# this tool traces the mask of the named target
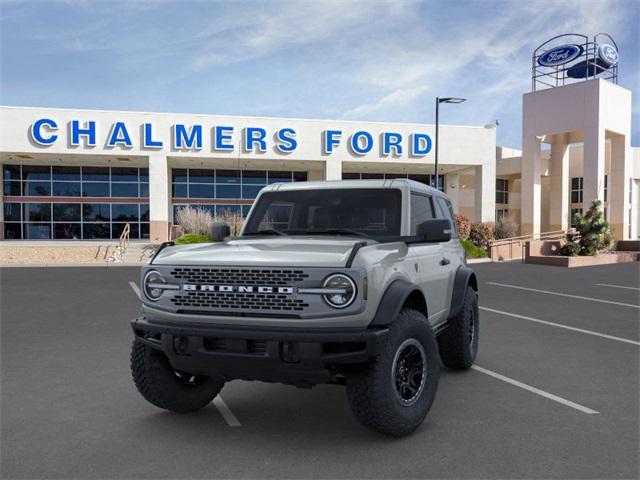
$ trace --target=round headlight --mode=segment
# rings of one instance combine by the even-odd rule
[[[323,286],[326,289],[332,290],[332,292],[323,295],[324,300],[331,306],[335,308],[344,308],[350,305],[354,301],[357,292],[355,284],[351,278],[342,274],[333,274],[325,279]]]
[[[164,288],[160,288],[157,286],[166,283],[165,280],[160,273],[154,270],[150,270],[152,271],[147,272],[144,278],[143,285],[144,292],[146,297],[153,301],[157,301],[161,297],[163,293]]]

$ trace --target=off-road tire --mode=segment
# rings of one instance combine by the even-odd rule
[[[184,413],[196,411],[206,406],[214,399],[224,386],[224,382],[205,376],[195,376],[178,372],[172,368],[166,356],[161,352],[137,340],[133,341],[131,356],[131,369],[134,382],[141,395],[149,402],[157,407],[178,413]]]
[[[440,363],[436,338],[425,316],[417,310],[403,309],[391,325],[381,354],[367,364],[353,368],[346,376],[346,387],[348,400],[353,413],[361,424],[377,432],[398,437],[410,434],[422,424],[433,403],[438,385]],[[393,371],[394,360],[404,342],[417,340],[422,347],[426,362],[426,374],[423,386],[410,405],[404,405],[398,397]]]
[[[449,320],[447,329],[438,337],[440,356],[444,365],[449,368],[459,370],[469,369],[473,364],[476,358],[478,347],[479,321],[478,300],[477,292],[470,287],[467,287],[464,298],[462,308],[456,317]]]

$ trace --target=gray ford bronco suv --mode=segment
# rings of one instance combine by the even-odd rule
[[[345,385],[350,408],[362,424],[378,432],[398,436],[409,434],[422,424],[434,400],[438,384],[440,362],[452,369],[468,369],[475,360],[478,344],[478,286],[475,274],[466,266],[464,252],[457,238],[451,203],[443,193],[417,182],[402,179],[392,180],[337,181],[273,184],[261,190],[238,237],[229,237],[229,226],[218,222],[211,227],[215,243],[180,246],[164,243],[142,271],[142,315],[131,322],[135,336],[131,357],[132,378],[143,397],[157,407],[176,412],[191,412],[205,407],[217,396],[226,382],[236,379],[278,382],[303,387],[326,383]]]

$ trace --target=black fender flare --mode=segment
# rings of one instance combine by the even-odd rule
[[[382,297],[375,315],[369,326],[387,326],[395,320],[406,300],[413,291],[420,290],[418,286],[402,279],[396,279],[388,286]]]
[[[473,270],[465,266],[460,266],[457,270],[455,275],[449,316],[448,319],[454,318],[458,315],[462,308],[467,287],[470,286],[478,293],[478,285],[476,276]]]

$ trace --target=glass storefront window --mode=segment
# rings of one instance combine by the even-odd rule
[[[138,191],[138,183],[111,183],[111,197],[129,197],[131,198],[139,196]]]
[[[51,183],[48,181],[30,181],[25,183],[24,192],[25,196],[51,196]]]
[[[18,221],[18,222],[22,220],[21,209],[21,203],[4,203],[4,222]]]
[[[10,180],[14,180],[21,181],[21,169],[20,165],[3,165],[3,180],[7,181]]]
[[[24,239],[51,239],[51,223],[26,223],[22,225],[24,229],[23,233]]]
[[[63,181],[80,181],[80,167],[53,166],[52,169],[52,177],[54,181],[58,180]]]
[[[242,171],[242,181],[243,185],[265,185],[267,182],[266,177],[268,172],[264,171],[250,171],[244,170],[246,171]]]
[[[81,229],[81,225],[78,223],[54,223],[54,239],[73,239],[78,240],[82,238]]]
[[[88,203],[82,205],[83,217],[83,221],[111,221],[110,204],[106,203]]]
[[[198,184],[190,183],[188,193],[189,191],[189,198],[215,198],[215,188],[213,184]]]
[[[55,182],[55,180],[52,184],[52,188],[53,196],[76,197],[81,195],[81,188],[80,183],[72,182]]]
[[[22,179],[28,181],[40,180],[45,181],[51,181],[51,167],[47,166],[42,166],[22,165]]]
[[[110,223],[83,223],[83,239],[107,239],[111,238],[110,227]]]
[[[130,167],[122,168],[124,167],[115,167],[111,169],[111,182],[131,182],[138,183],[138,168]]]
[[[217,184],[217,198],[228,199],[240,198],[241,194],[241,190],[240,185],[223,185]]]
[[[82,184],[82,197],[110,197],[109,183],[91,183],[87,182]]]
[[[82,167],[82,181],[96,181],[109,182],[109,167]]]
[[[34,222],[51,221],[51,203],[24,203],[24,217],[25,221]]]
[[[53,206],[53,222],[62,221],[74,221],[79,222],[81,215],[81,205],[77,203],[62,203],[58,204],[54,203]]]
[[[22,223],[5,223],[4,225],[5,235],[5,239],[10,240],[15,240],[22,239]]]
[[[112,214],[112,218],[113,222],[127,222],[138,221],[139,217],[138,204],[115,204],[115,203],[111,205]]]
[[[21,196],[22,194],[21,182],[17,181],[4,181],[3,186],[3,194],[6,196]]]

